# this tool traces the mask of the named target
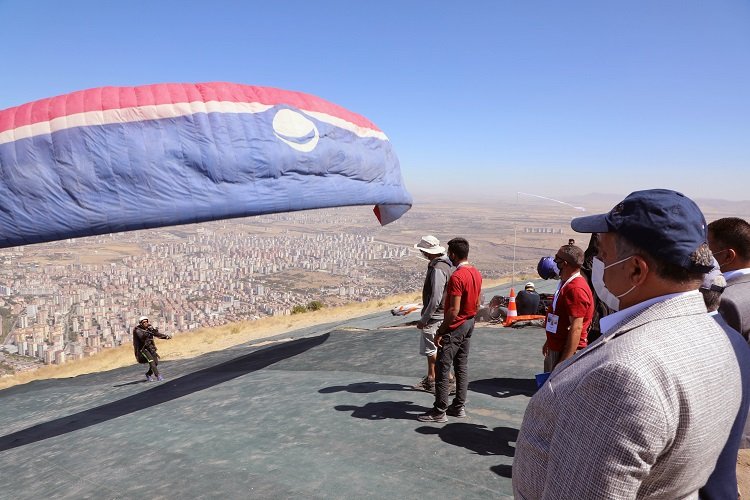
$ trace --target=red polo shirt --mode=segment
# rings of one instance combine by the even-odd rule
[[[449,304],[451,296],[461,296],[461,305],[457,316],[455,320],[448,328],[454,330],[463,324],[466,320],[475,317],[477,310],[477,304],[482,284],[482,277],[478,270],[470,265],[461,265],[451,276],[446,287]]]
[[[557,330],[554,334],[546,332],[549,349],[555,351],[563,351],[569,334],[570,322],[570,317],[583,318],[583,325],[578,348],[585,348],[587,344],[587,336],[594,312],[594,306],[593,295],[584,276],[578,276],[562,288],[558,294],[556,306],[552,313],[559,317]]]

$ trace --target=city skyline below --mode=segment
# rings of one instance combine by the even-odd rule
[[[467,237],[471,245],[470,261],[481,271],[487,283],[509,283],[511,287],[537,277],[536,267],[540,257],[554,254],[555,248],[572,238],[585,249],[589,236],[572,232],[569,221],[587,210],[594,212],[607,211],[620,197],[600,194],[562,200],[519,191],[515,201],[418,203],[397,222],[380,228],[369,206],[330,208],[117,233],[0,249],[0,375],[36,370],[43,365],[60,365],[94,356],[109,349],[130,345],[131,332],[137,317],[145,313],[163,332],[178,333],[194,332],[211,339],[216,331],[255,330],[256,320],[267,318],[297,324],[289,316],[327,306],[334,315],[340,306],[365,302],[364,307],[390,310],[400,305],[417,302],[426,262],[412,246],[428,233],[436,236],[444,243],[454,236]],[[750,203],[713,200],[697,200],[708,221],[728,216],[749,217]]]
[[[341,232],[294,231],[294,224],[274,216],[254,219],[254,224],[278,226],[274,231],[244,232],[245,220],[113,234],[0,250],[0,349],[22,357],[5,357],[22,369],[34,369],[38,363],[59,364],[95,355],[103,350],[129,344],[137,316],[146,315],[164,331],[176,333],[275,316],[288,316],[315,302],[329,306],[396,295],[396,287],[411,290],[412,272],[391,273],[383,261],[392,261],[397,268],[413,268],[416,260],[408,258],[409,247],[374,241],[374,237],[350,231]],[[303,225],[309,214],[296,217]],[[391,275],[402,276],[401,280],[390,280]],[[4,364],[0,358],[0,375]]]
[[[472,241],[471,261],[488,281],[507,280],[532,278],[539,257],[549,254],[554,246],[570,237],[567,218],[554,206],[539,205],[515,214],[513,204],[499,210],[463,205],[454,207],[454,221],[443,221],[441,206],[419,206],[405,216],[405,221],[379,228],[370,209],[363,207],[324,209],[69,239],[55,242],[0,249],[0,352],[0,372],[4,359],[20,370],[34,369],[41,363],[58,364],[93,356],[101,351],[128,344],[137,316],[146,315],[163,331],[178,333],[219,327],[268,317],[289,316],[317,303],[326,307],[377,300],[385,310],[398,305],[392,298],[412,293],[417,301],[427,263],[413,246],[425,233],[437,234],[443,242],[459,234]],[[515,227],[504,214],[514,216]]]

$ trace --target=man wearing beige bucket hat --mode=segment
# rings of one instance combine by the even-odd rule
[[[430,392],[434,392],[435,386],[435,365],[437,353],[437,347],[434,342],[435,334],[443,319],[444,313],[444,290],[447,282],[454,270],[454,266],[445,254],[445,249],[434,235],[426,235],[415,246],[429,262],[422,293],[422,301],[423,307],[421,316],[416,326],[421,332],[419,353],[427,357],[427,375],[414,387]]]

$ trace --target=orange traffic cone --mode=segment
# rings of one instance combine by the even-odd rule
[[[511,288],[509,297],[508,306],[508,310],[506,318],[504,322],[504,326],[507,326],[513,323],[514,319],[518,316],[516,304],[515,299],[515,293],[513,288]]]

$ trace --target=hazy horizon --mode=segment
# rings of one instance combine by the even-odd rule
[[[449,205],[453,203],[469,205],[484,205],[509,204],[522,207],[526,205],[547,205],[551,207],[558,205],[573,205],[584,208],[587,213],[607,211],[627,196],[630,192],[617,193],[591,192],[585,194],[563,193],[558,194],[541,192],[530,193],[520,192],[487,194],[483,195],[479,194],[468,200],[464,199],[450,200],[446,197],[446,193],[434,192],[412,192],[415,206],[422,204],[434,204]],[[750,196],[743,199],[731,199],[701,196],[696,196],[688,192],[682,192],[700,206],[709,205],[711,209],[730,212],[737,208],[736,216],[741,218],[750,216]],[[570,206],[570,215],[575,216],[583,213]]]

